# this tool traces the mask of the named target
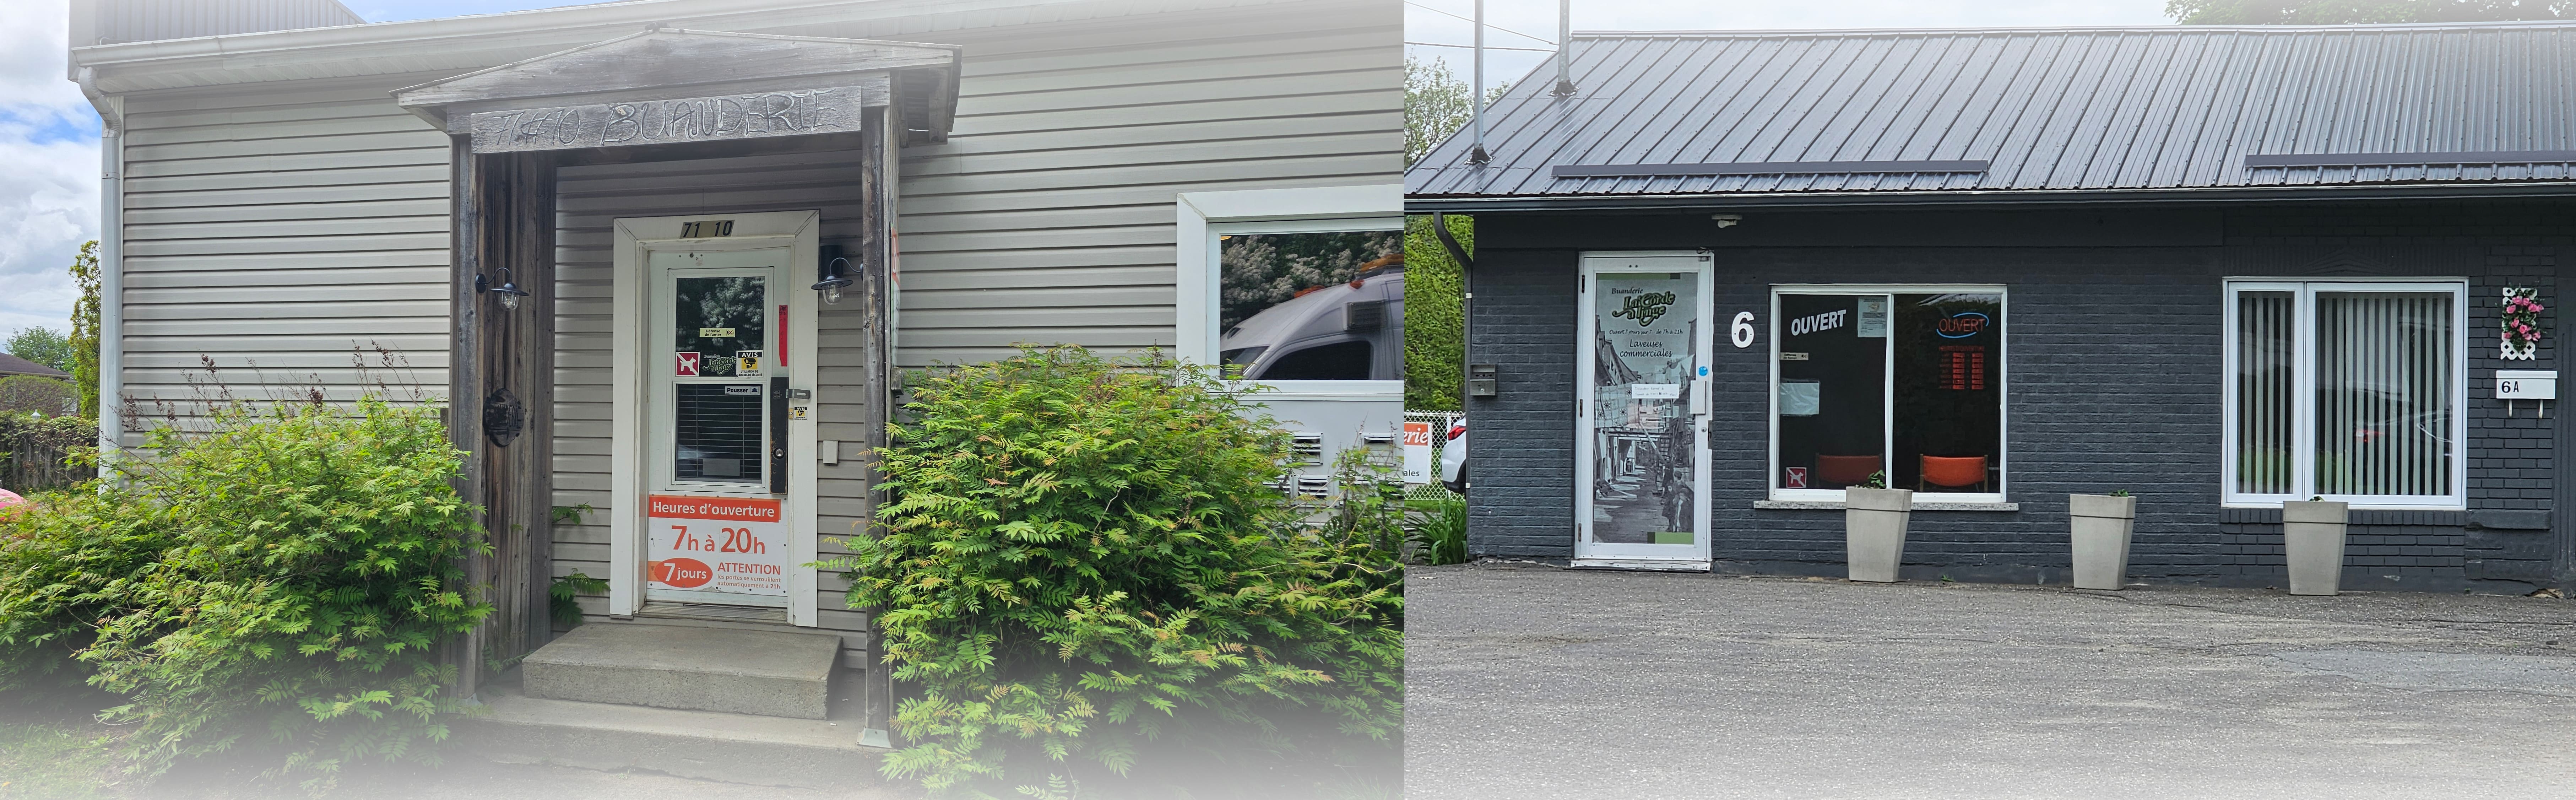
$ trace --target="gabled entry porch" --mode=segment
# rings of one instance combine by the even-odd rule
[[[460,693],[517,698],[483,690],[487,665],[530,659],[530,694],[550,694],[557,702],[657,706],[604,685],[685,681],[708,665],[793,652],[795,675],[822,669],[824,694],[883,699],[883,692],[831,689],[832,673],[870,666],[867,618],[842,606],[840,588],[804,565],[824,554],[821,537],[851,535],[872,507],[866,461],[889,413],[895,153],[906,144],[944,141],[956,98],[955,46],[651,28],[644,32],[401,90],[396,102],[450,134],[453,243],[451,433],[467,458],[463,496],[483,506],[495,551],[468,566],[473,579],[491,588],[497,614],[456,650]],[[536,653],[555,637],[548,587],[573,571],[607,581],[608,597],[583,600],[592,626],[653,626],[655,631],[584,630],[581,655]],[[652,675],[565,668],[572,662],[631,663]],[[541,663],[557,669],[550,689],[535,678]],[[566,681],[593,681],[602,692],[566,688]]]

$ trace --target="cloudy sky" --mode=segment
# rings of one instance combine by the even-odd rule
[[[65,330],[73,292],[65,269],[80,243],[98,236],[98,119],[76,87],[64,78],[68,4],[62,0],[14,0],[12,25],[0,26],[0,165],[0,230],[13,234],[0,238],[0,333],[33,325]],[[1876,27],[2164,24],[2163,0],[1835,0],[1828,2],[1716,2],[1712,0],[1575,0],[1573,18],[1577,30],[1846,28]],[[1557,7],[1554,0],[1486,0],[1489,25],[1523,34],[1489,31],[1489,46],[1552,49]],[[343,0],[369,22],[509,11],[574,4],[553,0]],[[1468,44],[1472,27],[1459,17],[1472,15],[1474,0],[1389,0],[1405,2],[1409,42]],[[1493,50],[1488,55],[1489,80],[1517,79],[1543,60],[1546,54],[1527,50]],[[1407,48],[1421,58],[1445,57],[1465,75],[1466,50],[1418,45]]]

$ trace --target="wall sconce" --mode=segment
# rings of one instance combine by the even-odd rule
[[[499,295],[498,300],[504,311],[516,311],[522,298],[529,296],[529,292],[517,288],[512,280],[511,270],[507,267],[496,268],[501,277],[498,287],[491,286],[486,276],[479,273],[474,280],[477,293],[491,292]]]
[[[855,281],[846,272],[852,265],[850,260],[839,255],[839,247],[824,247],[822,254],[823,264],[818,271],[820,280],[812,285],[812,289],[822,293],[823,301],[828,305],[840,302],[843,288],[854,285]]]

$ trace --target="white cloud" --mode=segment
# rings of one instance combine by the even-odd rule
[[[0,166],[0,224],[0,299],[0,332],[32,325],[64,329],[76,293],[65,269],[82,243],[98,236],[99,162],[95,115],[75,85],[64,78],[68,29],[67,3],[51,1],[13,5],[10,25],[0,26]]]

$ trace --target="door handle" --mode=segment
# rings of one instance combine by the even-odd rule
[[[770,430],[769,475],[770,492],[774,494],[785,494],[788,490],[787,471],[788,413],[789,395],[787,377],[772,377],[770,384],[769,423]]]
[[[1711,378],[1696,378],[1691,382],[1690,389],[1689,412],[1696,416],[1706,416],[1711,414],[1711,401],[1709,394],[1712,383]]]

